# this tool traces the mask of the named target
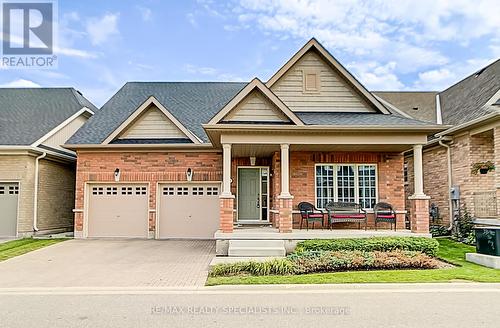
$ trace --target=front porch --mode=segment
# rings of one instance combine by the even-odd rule
[[[369,230],[343,229],[328,230],[316,229],[307,230],[294,229],[289,233],[280,233],[277,228],[266,226],[255,227],[249,226],[236,228],[231,232],[225,232],[218,230],[213,237],[216,239],[216,252],[217,256],[227,256],[230,241],[255,241],[257,245],[261,241],[282,241],[287,254],[292,253],[298,242],[311,239],[330,239],[361,238],[384,237],[431,237],[431,233],[416,233],[406,229],[398,230]]]

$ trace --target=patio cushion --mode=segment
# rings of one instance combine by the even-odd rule
[[[386,219],[384,218],[390,219],[394,219],[395,217],[396,216],[391,214],[389,215],[377,215],[377,218],[382,218]]]
[[[333,213],[332,218],[365,218],[365,215],[363,214],[334,214]]]

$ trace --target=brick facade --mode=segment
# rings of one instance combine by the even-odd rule
[[[478,162],[493,161],[500,168],[500,156],[496,157],[500,152],[495,151],[495,145],[500,145],[500,133],[495,134],[493,129],[479,134],[472,135],[467,132],[454,136],[452,142],[446,142],[450,145],[452,174],[452,186],[458,186],[460,190],[460,205],[466,207],[472,216],[481,216],[485,214],[500,214],[497,204],[499,197],[494,198],[498,192],[496,179],[500,180],[499,175],[495,171],[477,175],[471,174],[471,166]],[[430,204],[435,203],[439,208],[442,225],[448,226],[450,221],[448,175],[447,151],[445,147],[438,145],[424,150],[423,157],[424,187],[424,193],[430,197]],[[407,199],[413,193],[413,156],[409,153],[404,160],[408,168],[408,182],[405,186],[405,194]],[[499,142],[495,144],[495,135]],[[408,199],[407,206],[412,204]]]
[[[113,182],[115,169],[120,168],[120,182],[148,182],[150,187],[149,200],[149,209],[156,209],[156,182],[179,181],[186,181],[186,172],[189,167],[193,170],[193,181],[222,181],[222,157],[220,153],[210,152],[78,152],[76,185],[75,204],[75,231],[81,234],[83,226],[84,188],[86,182]],[[151,211],[149,219],[149,231],[155,231],[155,214]]]

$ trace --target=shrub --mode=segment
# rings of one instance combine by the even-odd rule
[[[313,240],[308,240],[298,243],[297,247],[295,251],[299,253],[306,251],[361,251],[365,252],[378,251],[393,251],[397,250],[406,251],[413,251],[422,252],[430,256],[436,256],[439,247],[439,243],[433,239],[422,237],[378,237],[376,238],[337,239]]]
[[[453,239],[466,244],[473,245],[475,244],[475,236],[473,219],[465,206],[461,209],[459,217],[455,220],[456,228],[453,234]]]
[[[430,269],[437,268],[441,265],[439,261],[421,252],[396,250],[387,252],[375,251],[371,252],[357,251],[326,251],[322,252],[314,251],[308,251],[298,254],[293,254],[285,259],[279,259],[263,262],[242,262],[230,264],[219,264],[211,268],[210,276],[226,276],[246,274],[259,276],[266,275],[275,275],[302,274],[324,272],[333,272],[353,270],[368,270],[375,269],[379,270],[388,269]]]
[[[257,262],[253,261],[232,263],[222,264],[218,264],[212,267],[209,275],[213,277],[218,276],[230,276],[240,274],[249,274],[257,276],[268,275],[287,275],[295,273],[294,263],[285,257],[284,259],[277,259],[261,262]]]
[[[450,235],[450,232],[447,227],[441,225],[435,224],[437,225],[431,225],[429,230],[433,237],[446,236]]]

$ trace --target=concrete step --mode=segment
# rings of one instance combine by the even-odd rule
[[[275,259],[280,259],[285,257],[237,257],[221,256],[217,256],[212,259],[212,260],[209,265],[211,267],[218,264],[228,264],[240,262],[262,262],[269,261]]]
[[[285,256],[286,252],[285,247],[232,247],[230,246],[228,250],[228,256],[233,257],[276,257]]]
[[[242,240],[232,239],[234,240],[229,240],[229,247],[280,247],[284,247],[284,241],[282,240]]]
[[[283,240],[229,240],[228,255],[230,257],[281,257],[286,255],[286,252]]]

